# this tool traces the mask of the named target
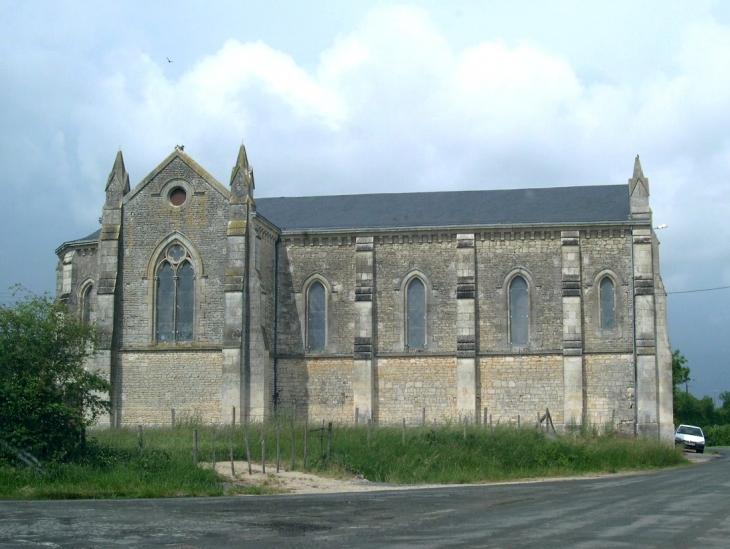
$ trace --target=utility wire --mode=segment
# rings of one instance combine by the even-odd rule
[[[722,287],[717,287],[701,289],[681,291],[666,292],[667,295],[676,294],[686,294],[691,293],[706,292],[719,290],[730,289],[730,286],[720,286]]]

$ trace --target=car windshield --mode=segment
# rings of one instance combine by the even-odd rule
[[[697,427],[685,426],[680,426],[678,430],[677,429],[677,433],[682,434],[686,434],[696,436],[703,436],[701,429]]]

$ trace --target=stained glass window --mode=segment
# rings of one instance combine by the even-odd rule
[[[156,340],[161,343],[193,341],[194,328],[194,271],[188,258],[186,250],[179,244],[175,244],[166,251],[165,257],[158,267],[156,285]]]
[[[324,285],[319,282],[314,282],[309,288],[307,296],[308,301],[307,306],[307,346],[309,350],[324,350],[326,345],[326,293]]]
[[[82,296],[82,319],[84,323],[89,324],[93,319],[94,305],[93,300],[95,292],[93,284],[89,284],[84,290]]]
[[[527,283],[523,277],[517,276],[511,281],[509,289],[509,307],[510,341],[513,346],[523,347],[527,345],[529,340],[529,295]]]
[[[615,292],[613,280],[610,277],[606,276],[600,281],[600,308],[601,328],[605,330],[610,330],[615,329]]]
[[[424,349],[426,345],[426,296],[424,283],[418,278],[414,278],[408,285],[407,290],[407,345],[409,349]]]
[[[177,341],[192,341],[193,337],[194,283],[193,270],[189,262],[185,261],[179,268],[178,273],[176,303],[176,313]]]

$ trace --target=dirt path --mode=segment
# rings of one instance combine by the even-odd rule
[[[234,461],[235,476],[231,474],[231,465],[229,461],[216,463],[216,472],[222,476],[237,484],[269,487],[274,491],[279,493],[300,494],[363,492],[383,490],[402,490],[437,487],[442,485],[427,484],[419,485],[396,485],[369,481],[360,477],[336,478],[328,477],[297,471],[288,471],[282,467],[277,474],[275,465],[267,464],[265,475],[259,462],[252,464],[252,475],[248,475],[248,465],[246,461]],[[721,456],[712,453],[698,454],[691,452],[684,452],[685,458],[694,463],[702,463]],[[539,482],[543,480],[568,480],[568,478],[556,478],[542,479],[538,478],[507,482],[514,483]],[[609,476],[609,473],[598,473],[569,478],[595,478]],[[613,474],[623,475],[636,474],[636,472],[630,471]],[[211,467],[209,463],[202,463],[204,467]]]
[[[235,476],[231,474],[231,462],[216,462],[216,472],[238,484],[247,485],[255,485],[269,487],[281,493],[305,494],[324,493],[357,492],[414,488],[411,486],[401,486],[378,483],[374,483],[359,477],[339,478],[326,477],[297,471],[288,471],[283,468],[277,474],[275,465],[267,464],[265,475],[260,463],[252,464],[252,475],[248,475],[248,465],[246,461],[234,461]],[[201,464],[206,466],[210,467],[210,464]],[[417,487],[428,487],[427,485]]]

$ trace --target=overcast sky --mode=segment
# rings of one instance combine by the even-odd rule
[[[0,1],[0,300],[10,301],[10,285],[21,283],[36,293],[55,292],[55,248],[64,241],[85,236],[98,228],[106,180],[120,147],[134,187],[178,144],[226,186],[241,141],[256,172],[256,196],[271,196],[621,184],[628,182],[637,153],[650,182],[655,225],[668,224],[660,233],[663,277],[668,293],[671,344],[688,358],[692,373],[691,392],[700,397],[730,390],[729,323],[730,290],[671,294],[730,285],[730,2],[693,0],[544,2],[540,1],[262,1]]]

